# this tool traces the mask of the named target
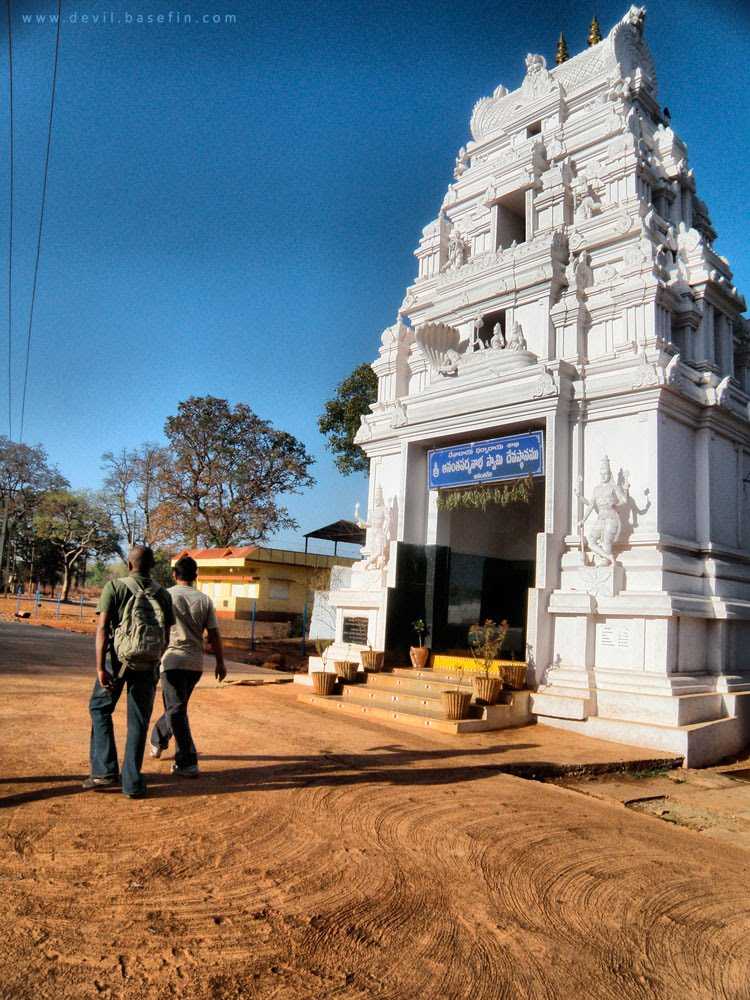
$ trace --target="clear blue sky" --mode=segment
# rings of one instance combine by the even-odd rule
[[[422,227],[435,216],[451,177],[456,150],[466,142],[472,104],[502,83],[513,89],[521,82],[526,52],[543,52],[552,63],[557,35],[564,29],[572,54],[584,47],[592,8],[579,3],[430,2],[249,2],[245,0],[64,0],[58,84],[45,230],[33,338],[25,440],[42,444],[76,488],[100,485],[100,453],[160,438],[165,418],[190,394],[213,394],[248,403],[257,413],[301,438],[316,458],[317,487],[289,504],[303,532],[352,513],[355,499],[367,499],[363,477],[338,477],[315,424],[324,401],[358,363],[375,358],[382,328],[391,322],[415,271],[414,249]],[[659,1],[648,4],[647,36],[656,60],[662,103],[668,104],[719,233],[718,250],[730,258],[739,288],[750,295],[746,151],[750,145],[750,3]],[[14,384],[20,387],[41,183],[54,30],[50,25],[24,24],[21,15],[55,11],[54,0],[13,0],[17,186],[15,279]],[[0,73],[0,295],[6,300],[8,167],[7,33],[3,22]],[[70,24],[72,13],[165,14],[237,13],[237,24]],[[595,5],[605,34],[629,5],[606,1]],[[7,404],[4,375],[0,387],[0,428],[5,432]],[[21,394],[14,401],[16,428]]]

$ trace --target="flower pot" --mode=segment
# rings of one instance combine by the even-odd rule
[[[419,670],[423,670],[427,668],[430,655],[430,651],[429,647],[423,646],[418,647],[410,647],[410,657],[413,668]]]
[[[472,680],[473,684],[473,689],[476,703],[484,706],[495,705],[502,691],[503,683],[502,678],[482,676],[474,676]]]
[[[358,663],[349,661],[335,661],[334,666],[336,674],[343,683],[354,683],[357,681],[358,669]]]
[[[468,714],[472,694],[468,691],[448,690],[441,692],[441,704],[445,718],[451,720],[458,720],[466,718]]]
[[[365,670],[371,672],[379,672],[383,670],[384,664],[384,653],[372,650],[362,650],[360,656],[362,665]]]
[[[526,663],[520,663],[504,664],[502,669],[504,683],[513,690],[522,690],[526,687],[527,667]]]
[[[314,694],[328,696],[334,694],[337,679],[335,674],[321,671],[316,671],[311,673]]]

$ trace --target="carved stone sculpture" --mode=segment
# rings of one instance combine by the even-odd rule
[[[604,455],[600,467],[600,483],[594,488],[591,500],[587,500],[578,489],[576,493],[587,510],[583,518],[578,523],[583,563],[587,564],[586,547],[593,553],[594,564],[599,566],[614,565],[613,547],[622,532],[622,523],[619,508],[629,504],[629,485],[626,479],[621,487],[614,481],[608,457]],[[593,512],[596,516],[595,522],[585,530],[585,523]]]
[[[361,549],[361,553],[364,558],[354,566],[366,570],[383,570],[387,565],[390,552],[390,543],[393,537],[394,527],[395,497],[386,505],[381,487],[377,487],[369,521],[363,521],[359,516],[358,504],[355,510],[355,521],[359,527],[367,529],[367,541],[365,546]]]
[[[545,146],[543,142],[539,141],[534,144],[532,151],[532,170],[537,175],[546,172],[549,168],[549,164]]]
[[[601,213],[601,207],[591,182],[587,182],[581,187],[578,197],[577,205],[574,215],[576,221],[589,220],[596,214]]]
[[[456,329],[441,323],[429,323],[416,328],[415,337],[416,343],[421,347],[429,362],[431,368],[442,374],[456,374],[451,370],[457,367],[460,356],[459,350],[460,336]]]
[[[523,330],[519,322],[515,322],[513,326],[513,330],[510,337],[507,341],[506,346],[508,350],[518,352],[527,350],[527,343],[523,334]]]
[[[505,349],[506,345],[506,340],[502,330],[501,324],[498,321],[493,328],[493,334],[490,341],[490,346],[492,349],[499,350]]]
[[[548,70],[544,56],[536,54],[528,54],[525,59],[526,73],[521,89],[524,96],[528,98],[535,98],[546,94],[554,85],[552,78]]]
[[[576,293],[579,298],[584,297],[585,290],[594,284],[593,273],[591,265],[591,258],[589,252],[582,252],[576,257],[572,257],[566,269],[566,278],[568,282],[568,290]]]
[[[630,99],[631,95],[631,80],[629,76],[624,78],[617,78],[613,80],[610,87],[605,96],[605,100],[613,102],[622,102]]]
[[[459,353],[453,349],[448,349],[445,353],[445,358],[443,363],[438,369],[438,373],[443,376],[454,376],[458,374],[458,370],[460,359]]]
[[[456,164],[454,170],[454,177],[457,179],[461,177],[469,165],[469,157],[465,148],[462,146],[459,150],[456,159]]]
[[[459,232],[454,231],[449,240],[448,247],[448,259],[447,266],[451,269],[457,269],[463,266],[467,259],[469,252],[469,248],[467,243]]]

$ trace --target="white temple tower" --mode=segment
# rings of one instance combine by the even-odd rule
[[[480,617],[509,618],[535,688],[532,707],[540,720],[603,738],[683,753],[696,766],[737,751],[750,737],[750,631],[750,328],[727,261],[712,249],[716,235],[687,161],[687,150],[657,103],[657,73],[643,36],[645,11],[633,6],[605,39],[551,70],[540,55],[527,55],[524,83],[510,94],[502,85],[474,107],[470,142],[458,152],[455,173],[436,219],[425,227],[417,249],[418,273],[373,365],[379,379],[378,400],[357,436],[371,460],[367,550],[347,589],[332,593],[338,609],[337,642],[404,649],[415,617],[428,619],[433,648],[458,648],[469,624]],[[545,466],[530,504],[447,511],[428,478],[428,452],[525,434],[541,434]]]

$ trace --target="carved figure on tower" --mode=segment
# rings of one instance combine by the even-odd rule
[[[462,236],[459,231],[454,231],[449,240],[448,247],[448,267],[452,269],[457,269],[463,266],[467,259],[468,255],[468,245]]]
[[[490,341],[490,345],[492,349],[501,350],[506,348],[506,340],[502,330],[501,324],[498,321],[493,328],[493,334]]]
[[[355,565],[364,570],[382,570],[387,566],[390,550],[390,543],[393,537],[394,525],[393,526],[395,504],[393,499],[390,504],[386,504],[383,495],[382,488],[377,486],[369,521],[363,521],[359,515],[359,505],[355,509],[355,521],[359,527],[367,529],[367,541],[361,552],[364,558]]]
[[[613,478],[609,459],[605,454],[600,465],[600,482],[594,488],[591,500],[587,500],[578,489],[576,493],[583,505],[588,508],[584,516],[578,523],[579,530],[581,534],[581,551],[584,564],[587,564],[586,547],[592,552],[594,564],[599,566],[614,565],[613,546],[617,541],[622,530],[620,507],[628,505],[629,499],[629,486],[626,479],[621,487]],[[584,531],[585,523],[593,512],[597,519]]]
[[[523,330],[519,322],[514,322],[513,329],[511,335],[506,344],[507,349],[511,351],[527,351],[527,343],[523,334]]]

